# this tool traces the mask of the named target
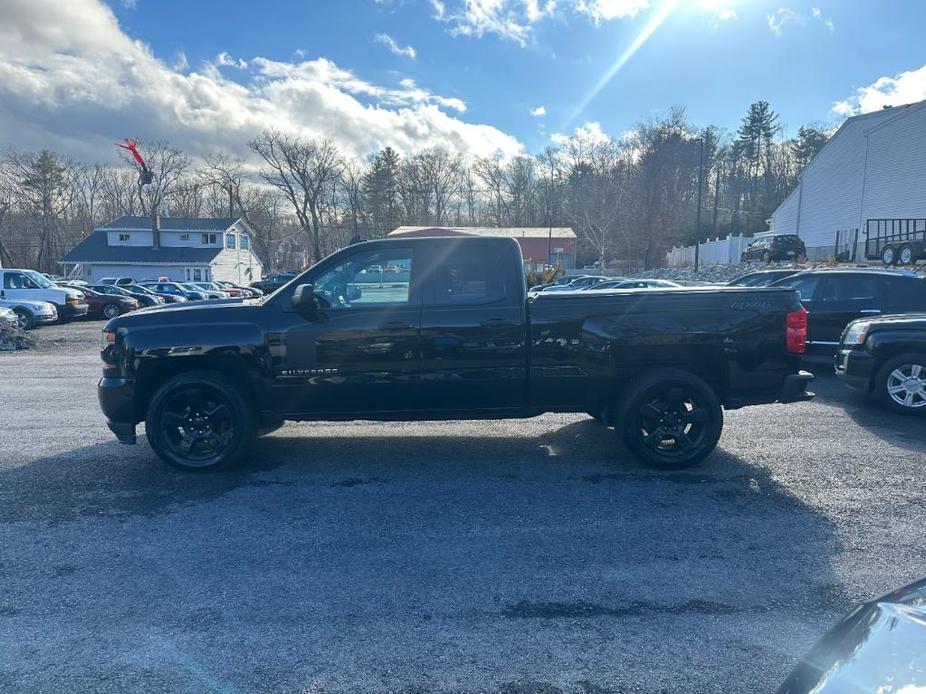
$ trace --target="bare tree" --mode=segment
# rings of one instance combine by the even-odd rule
[[[149,168],[154,174],[153,182],[141,189],[139,197],[141,215],[150,216],[155,211],[160,211],[165,200],[191,166],[191,161],[187,155],[165,141],[142,142],[140,148]],[[139,171],[139,166],[129,154],[124,153],[123,157],[126,163]]]
[[[325,186],[338,178],[343,168],[343,160],[338,150],[330,140],[324,139],[303,140],[283,135],[277,131],[267,130],[249,143],[251,149],[262,158],[266,166],[261,171],[261,175],[266,182],[279,190],[291,205],[302,229],[310,236],[313,249],[313,257],[316,262],[321,259],[321,212],[320,205]]]

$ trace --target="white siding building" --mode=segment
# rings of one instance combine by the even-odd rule
[[[772,215],[771,230],[777,233],[795,233],[803,239],[810,259],[824,259],[835,254],[836,231],[859,229],[858,259],[863,261],[866,220],[882,218],[926,218],[926,101],[848,118],[800,175],[798,185]]]
[[[242,219],[217,219],[160,217],[157,234],[153,229],[152,218],[125,216],[99,227],[67,253],[59,262],[70,276],[90,282],[97,282],[105,277],[130,276],[138,280],[165,276],[180,282],[221,280],[244,285],[262,278],[261,266],[251,247],[251,231]]]

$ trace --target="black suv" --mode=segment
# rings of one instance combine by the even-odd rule
[[[802,258],[806,256],[806,250],[804,242],[796,235],[790,234],[771,234],[757,238],[745,248],[741,256],[743,262],[751,261],[774,262]]]
[[[926,314],[914,314],[861,319],[850,323],[841,338],[835,364],[836,374],[850,387],[873,394],[880,402],[894,411],[906,414],[926,414]]]
[[[844,330],[852,320],[884,314],[906,314],[926,312],[926,278],[910,272],[874,269],[822,269],[804,271],[778,281],[771,286],[787,286],[799,290],[803,304],[808,312],[808,354],[833,354]]]

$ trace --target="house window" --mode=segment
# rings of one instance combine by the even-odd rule
[[[119,242],[123,242],[121,243],[128,242],[130,239],[130,234],[126,233],[119,233],[118,238]]]
[[[204,245],[214,245],[217,240],[217,235],[214,233],[203,233],[201,236],[201,243]]]
[[[180,240],[189,240],[189,235],[188,233],[184,233],[179,235]]]
[[[212,280],[210,268],[205,268],[204,271],[204,281],[208,282]]]
[[[225,237],[225,245],[226,249],[236,249],[236,238],[234,234],[227,234]]]
[[[202,281],[202,273],[201,269],[197,268],[193,268],[193,280],[194,282],[198,282]]]
[[[243,250],[249,250],[249,237],[244,235],[240,236],[240,248]]]

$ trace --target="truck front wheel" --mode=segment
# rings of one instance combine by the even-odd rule
[[[167,463],[186,470],[213,470],[230,466],[237,462],[255,437],[255,417],[252,409],[237,385],[219,373],[204,371],[192,371],[175,376],[163,384],[152,397],[145,421],[147,438],[153,450]]]
[[[631,381],[627,386],[618,409],[618,426],[629,449],[650,466],[661,469],[676,470],[693,466],[709,455],[717,445],[723,425],[723,415],[720,403],[712,388],[700,378],[689,372],[676,369],[664,369],[656,373],[646,374]]]

